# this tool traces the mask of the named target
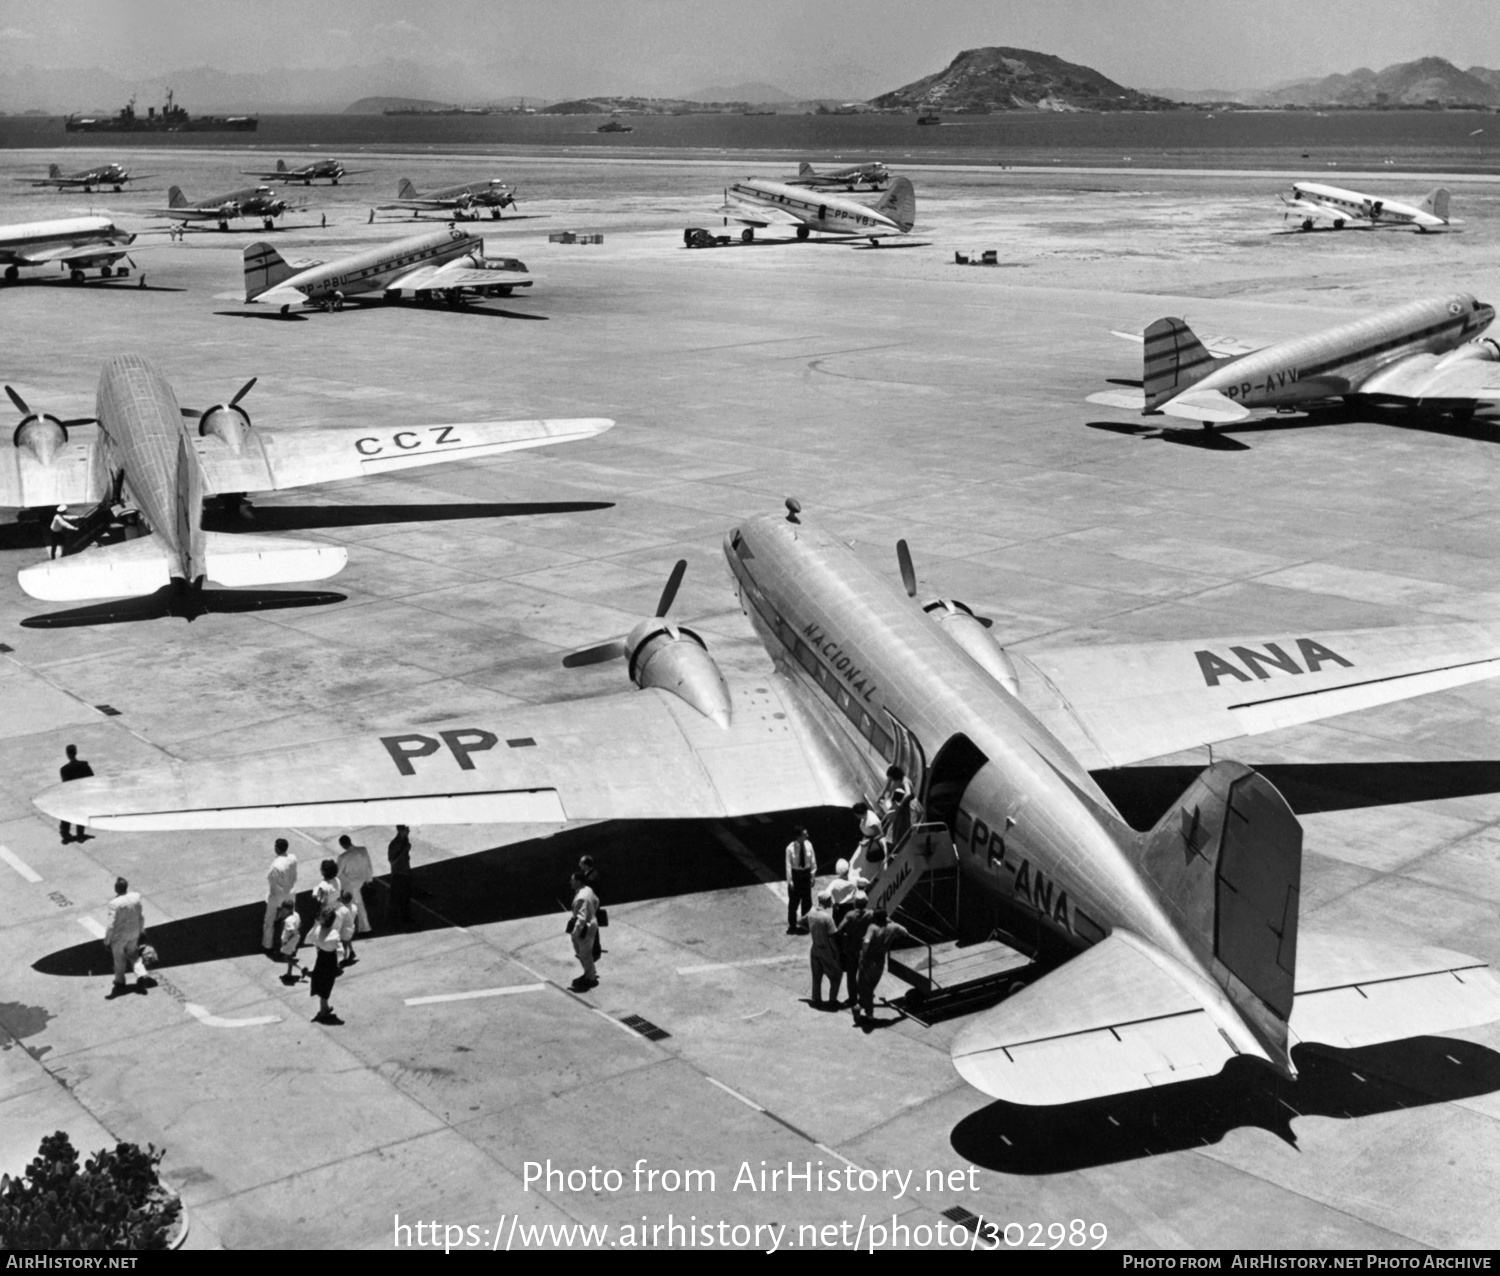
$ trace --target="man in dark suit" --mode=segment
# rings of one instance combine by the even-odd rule
[[[69,744],[65,749],[67,761],[60,769],[61,780],[65,782],[93,776],[92,768],[88,762],[77,757],[77,745]],[[86,833],[82,825],[75,826],[63,820],[60,824],[61,841],[65,844],[90,840],[92,836]],[[76,827],[76,835],[72,830]]]

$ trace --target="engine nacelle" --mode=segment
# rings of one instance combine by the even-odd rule
[[[1500,361],[1500,344],[1493,339],[1486,337],[1469,342],[1443,355],[1433,366],[1435,371],[1458,363],[1472,361],[1491,362]]]
[[[708,652],[702,639],[693,631],[659,618],[652,618],[637,626],[627,638],[626,649],[630,677],[639,688],[658,687],[679,697],[721,727],[727,729],[731,711],[729,692],[719,668]]]
[[[13,445],[30,453],[40,465],[50,465],[58,452],[68,440],[68,431],[59,419],[50,415],[32,414],[23,418],[13,433]]]
[[[994,639],[984,624],[967,605],[957,600],[939,599],[925,606],[924,611],[983,668],[1013,696],[1019,696],[1019,681],[1013,664],[1007,653]]]
[[[235,455],[240,455],[247,434],[251,427],[250,417],[242,408],[221,403],[205,411],[199,421],[199,436],[214,436],[224,442]]]

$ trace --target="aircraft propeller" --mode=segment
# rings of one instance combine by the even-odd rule
[[[258,377],[251,377],[224,406],[237,409],[240,402],[249,392],[258,381]],[[205,411],[191,408],[180,408],[183,417],[189,419],[198,419],[206,415]],[[239,409],[242,413],[244,409]]]
[[[7,396],[22,415],[23,419],[22,424],[32,419],[44,418],[45,414],[34,412],[15,389],[9,385],[5,385],[4,389]],[[87,417],[63,420],[51,418],[65,429],[72,427],[98,423],[96,417]]]
[[[909,597],[916,598],[918,592],[916,575],[908,543],[903,539],[898,541],[896,546],[899,569],[904,587]],[[954,613],[961,612],[975,620],[986,629],[992,628],[994,623],[991,618],[977,615],[965,604],[955,600],[937,599],[923,606],[923,610],[929,613],[936,612]]]
[[[594,646],[567,654],[562,661],[564,667],[577,668],[605,662],[625,656],[629,650],[630,636],[624,636]],[[687,560],[678,560],[668,578],[652,618],[656,620],[663,620],[674,602],[687,568]],[[666,627],[673,638],[677,636],[676,627],[669,623]]]

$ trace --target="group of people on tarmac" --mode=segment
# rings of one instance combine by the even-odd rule
[[[875,990],[885,972],[889,950],[909,932],[889,917],[885,908],[870,909],[864,887],[870,883],[848,859],[838,859],[833,879],[818,892],[813,906],[813,880],[816,875],[816,856],[805,827],[798,826],[786,850],[786,880],[788,891],[787,934],[798,934],[805,928],[810,937],[811,1003],[817,1009],[838,1009],[840,984],[844,982],[856,1026],[872,1021]],[[865,864],[881,866],[910,823],[913,794],[901,767],[888,767],[886,785],[874,809],[861,800],[852,808],[860,821],[860,839],[855,858]],[[822,992],[825,977],[830,985],[826,1002]]]
[[[334,983],[341,971],[359,960],[354,947],[355,936],[370,933],[373,929],[364,892],[375,873],[368,850],[341,834],[338,858],[324,858],[320,865],[321,879],[312,890],[313,920],[305,930],[296,905],[297,858],[285,838],[275,840],[274,857],[267,874],[268,891],[262,933],[262,948],[270,957],[287,960],[283,983],[295,985],[304,973],[310,973],[310,994],[319,997],[319,1011],[313,1021],[331,1024],[343,1023],[329,1004]],[[408,827],[400,824],[388,847],[390,894],[386,917],[387,925],[409,924],[412,893],[411,848]],[[317,955],[311,971],[299,967],[298,951],[304,940],[311,942]]]

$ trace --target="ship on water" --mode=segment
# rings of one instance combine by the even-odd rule
[[[217,132],[223,131],[254,132],[258,127],[258,118],[253,116],[206,116],[192,117],[186,109],[174,104],[173,92],[170,88],[160,112],[154,107],[149,108],[145,117],[136,113],[134,96],[116,115],[98,117],[73,114],[65,118],[65,129],[69,132]]]

